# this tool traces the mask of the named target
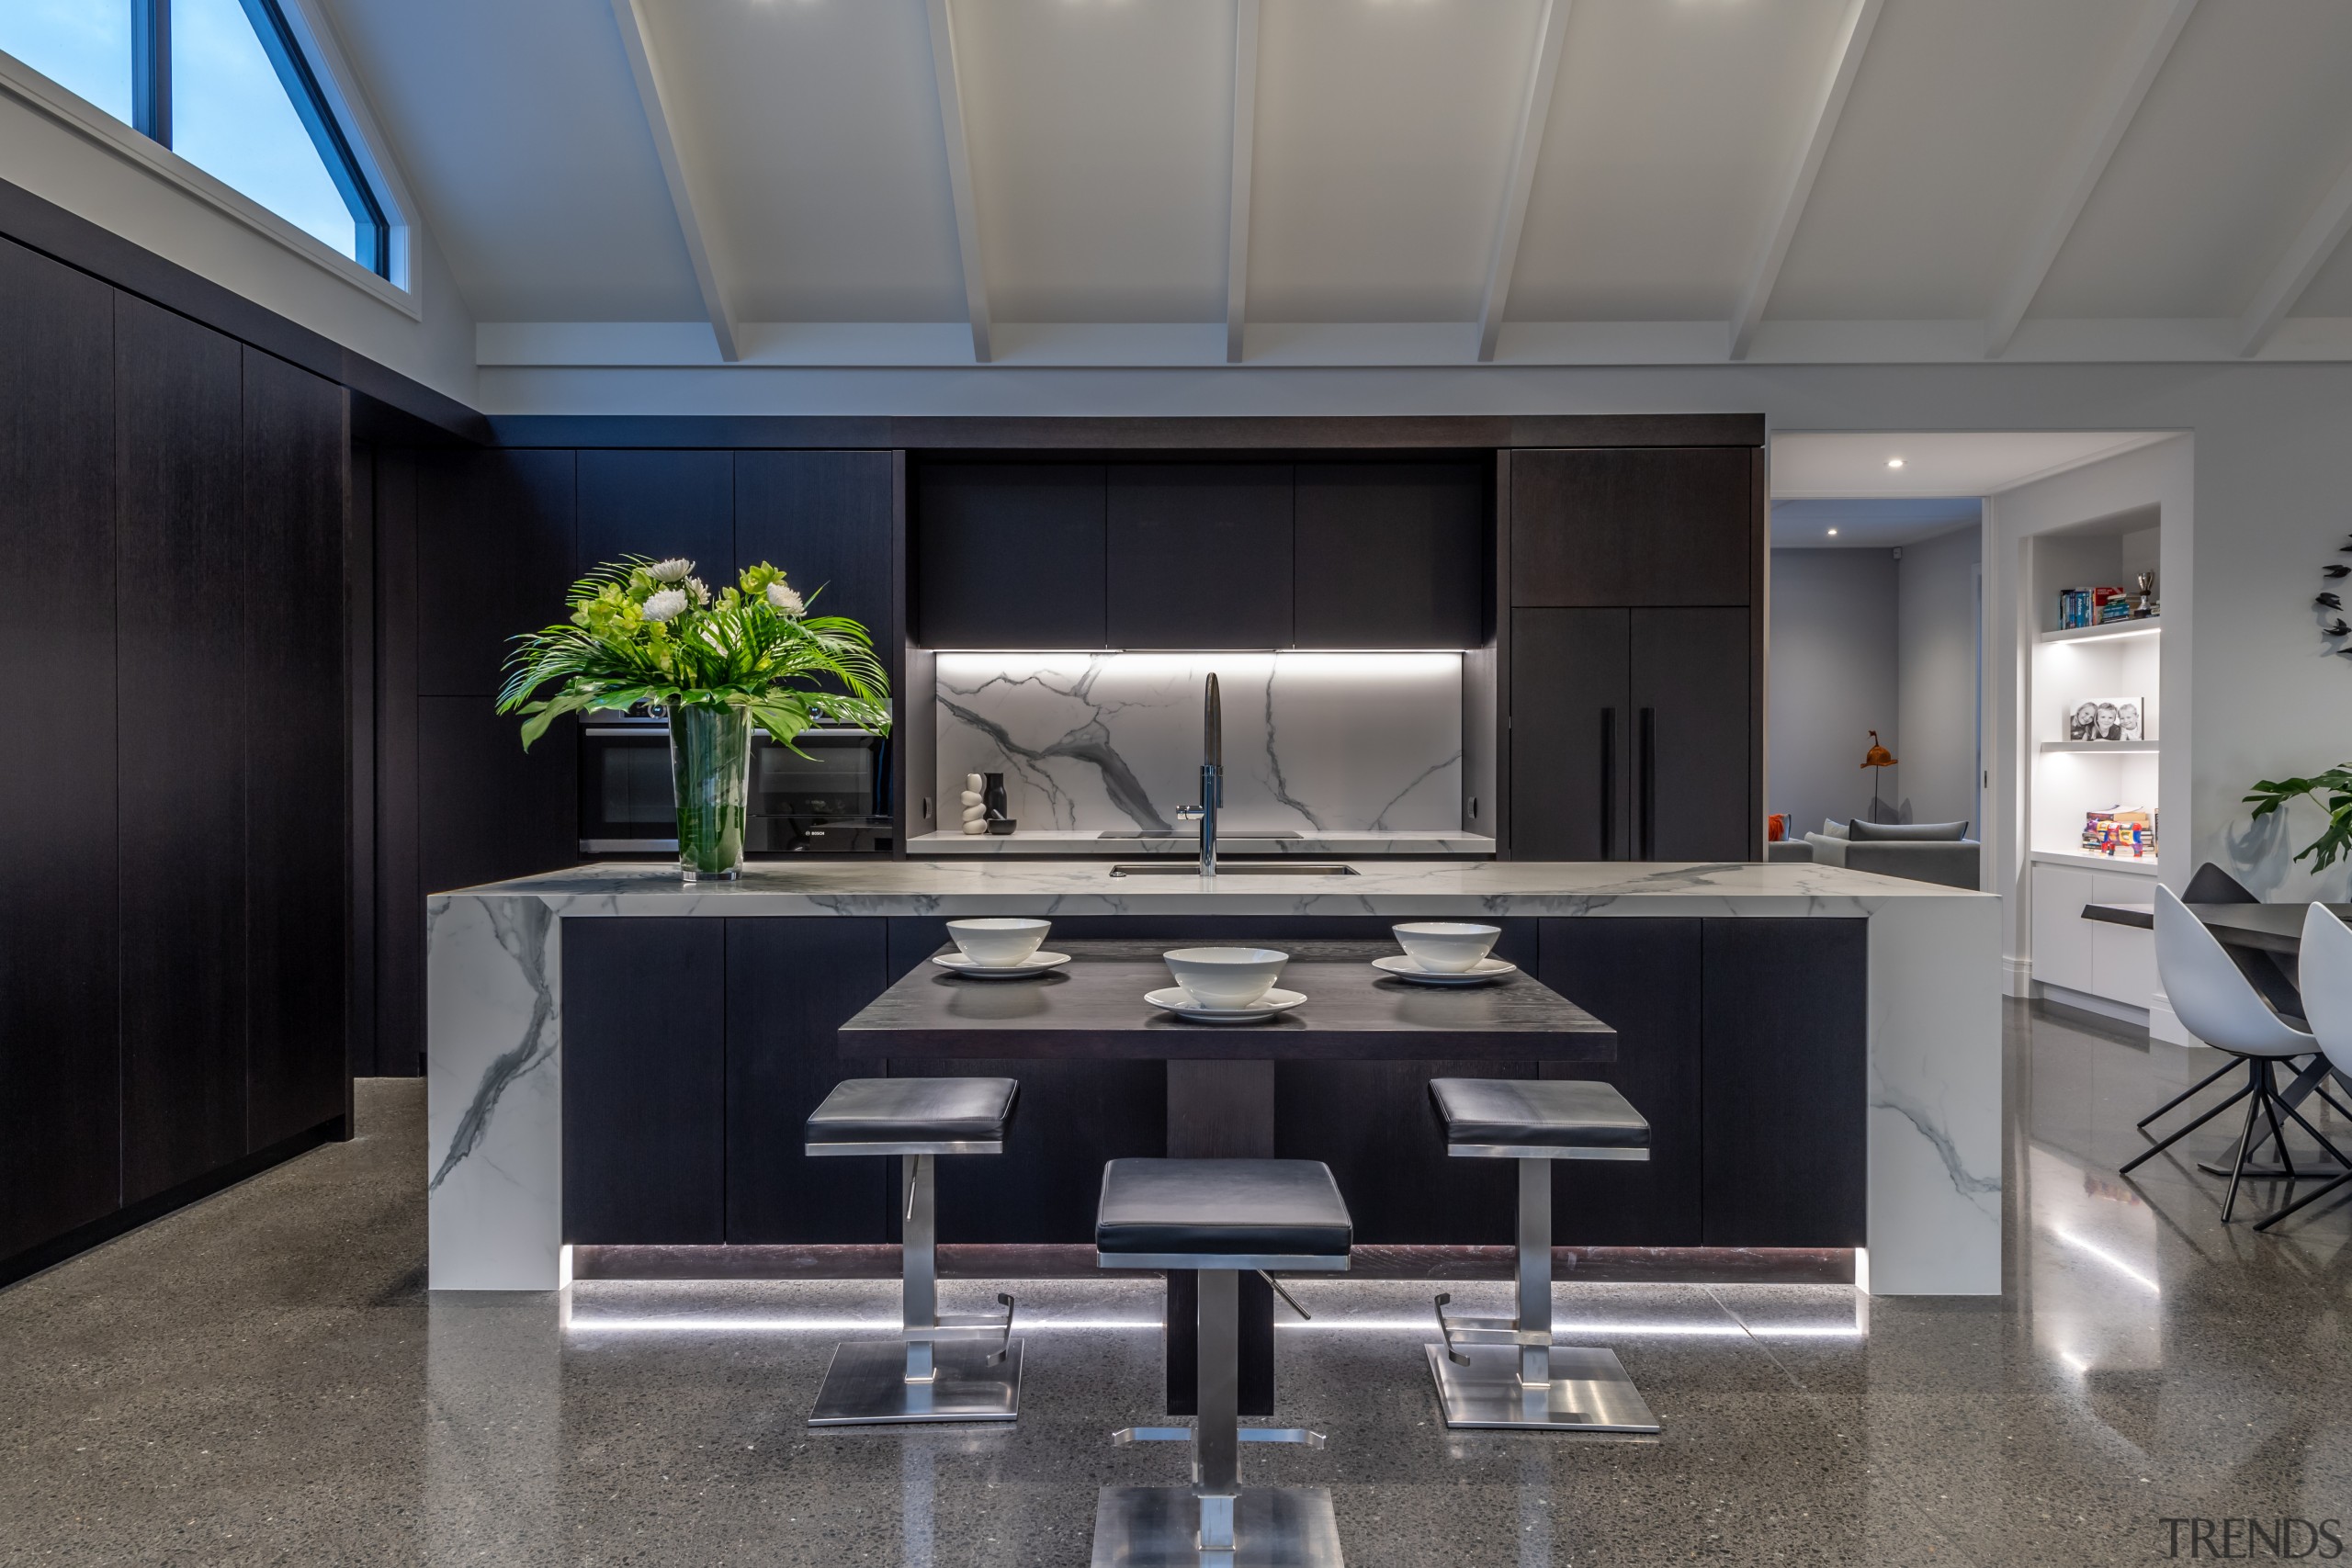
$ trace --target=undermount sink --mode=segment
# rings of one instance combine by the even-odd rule
[[[1353,866],[1338,863],[1272,862],[1219,863],[1218,875],[1250,875],[1345,876],[1360,874]],[[1172,860],[1154,863],[1113,864],[1109,873],[1112,876],[1146,875],[1181,875],[1199,877],[1201,874],[1198,861]]]
[[[1199,831],[1165,830],[1136,829],[1100,830],[1097,837],[1103,840],[1198,842]],[[1259,830],[1251,829],[1220,830],[1220,841],[1243,840],[1298,840],[1304,836],[1295,830],[1281,829]]]

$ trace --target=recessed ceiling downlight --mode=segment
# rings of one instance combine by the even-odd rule
[[[1905,459],[1899,456],[1891,457],[1887,461],[1886,467],[1891,469],[1902,469],[1905,466]]]
[[[1831,527],[1826,530],[1827,536],[1838,536],[1839,530],[1835,527]]]

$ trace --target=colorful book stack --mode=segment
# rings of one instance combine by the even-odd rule
[[[2086,588],[2072,588],[2060,591],[2059,629],[2073,629],[2134,618],[2130,592],[2120,587],[2100,586]]]
[[[2086,812],[2081,844],[2083,852],[2113,857],[2140,859],[2156,856],[2158,815],[2153,811],[2120,807]]]

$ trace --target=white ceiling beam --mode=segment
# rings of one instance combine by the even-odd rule
[[[1883,0],[1851,0],[1841,23],[1830,66],[1815,102],[1809,132],[1781,193],[1771,228],[1752,268],[1731,323],[1730,358],[1744,360],[1752,345],[1845,106],[1883,6]]]
[[[1234,54],[1228,197],[1228,238],[1226,274],[1226,360],[1232,365],[1242,362],[1247,299],[1247,275],[1261,0],[1236,0],[1236,30]]]
[[[2352,230],[2352,166],[2348,164],[2269,274],[2239,322],[2241,355],[2250,357],[2259,354]]]
[[[1478,324],[1477,360],[1491,363],[1505,314],[1529,200],[1555,85],[1572,0],[1544,0],[1538,46],[1521,108],[1503,204],[1493,243]]]
[[[2005,353],[2114,154],[2196,7],[2197,0],[2151,0],[2115,68],[2111,71],[2079,139],[2063,159],[2049,205],[2031,231],[2029,245],[1998,296],[1985,323],[1985,356],[1994,358]]]
[[[636,88],[721,358],[731,364],[741,359],[741,344],[738,321],[703,216],[716,210],[716,203],[696,192],[696,183],[682,156],[673,122],[673,95],[664,90],[663,73],[638,0],[610,0]]]
[[[991,358],[991,319],[984,276],[954,26],[948,0],[927,0],[928,29],[956,221],[958,253],[976,363],[989,363]]]

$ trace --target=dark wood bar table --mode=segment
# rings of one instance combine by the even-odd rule
[[[1174,983],[1159,954],[1195,942],[1125,939],[1053,941],[1050,949],[1071,954],[1071,964],[1035,979],[974,980],[926,964],[899,981],[839,1029],[839,1051],[847,1065],[888,1060],[1159,1059],[1167,1064],[1166,1154],[1172,1158],[1273,1158],[1275,1061],[1285,1059],[1607,1063],[1615,1059],[1616,1034],[1611,1028],[1522,971],[1485,986],[1440,987],[1397,980],[1371,966],[1370,960],[1396,952],[1388,942],[1293,942],[1283,945],[1292,957],[1278,984],[1308,998],[1293,1011],[1253,1024],[1197,1024],[1158,1010],[1144,995]],[[1273,1406],[1272,1295],[1262,1280],[1243,1280],[1240,1413],[1271,1416]],[[1165,1322],[1170,1413],[1192,1414],[1194,1400],[1193,1275],[1170,1272]]]

